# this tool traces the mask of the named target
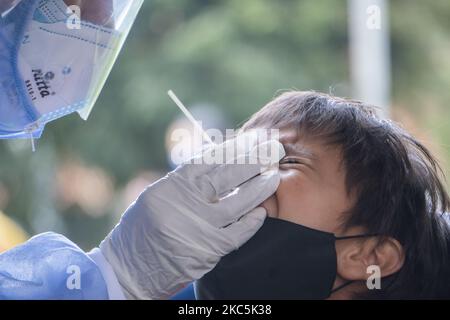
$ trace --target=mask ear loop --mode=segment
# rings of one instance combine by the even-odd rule
[[[349,239],[362,238],[369,237],[378,236],[378,234],[358,234],[360,235],[356,235],[337,237],[335,235],[335,240],[345,240]],[[331,290],[331,294],[332,294],[355,282],[354,280],[349,280],[336,288]]]
[[[345,287],[346,287],[354,282],[354,280],[350,280],[346,282],[336,288],[331,290],[331,294],[332,294],[344,288]]]
[[[349,236],[335,237],[335,240],[343,240],[359,238],[370,237],[378,236],[380,235],[375,233],[373,234],[365,234],[353,235]]]

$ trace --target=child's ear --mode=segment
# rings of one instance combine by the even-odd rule
[[[382,278],[393,274],[400,270],[404,262],[404,253],[402,245],[396,239],[389,237],[385,238],[375,237],[371,237],[366,239],[355,239],[339,240],[336,242],[337,262],[337,275],[344,279],[356,281],[359,280],[366,280],[372,273],[370,266],[378,266]]]

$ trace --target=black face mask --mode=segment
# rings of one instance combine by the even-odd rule
[[[267,218],[258,232],[246,243],[242,247],[222,258],[215,268],[195,283],[195,290],[196,298],[201,300],[214,299],[228,299],[324,299],[329,297],[331,293],[343,287],[332,290],[337,270],[337,260],[335,246],[335,240],[363,237],[370,235],[360,235],[345,237],[335,237],[334,234],[312,229],[298,224],[279,219]]]

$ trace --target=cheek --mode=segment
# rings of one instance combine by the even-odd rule
[[[261,206],[267,210],[268,216],[274,218],[279,217],[279,203],[280,201],[284,202],[289,199],[292,195],[292,191],[294,191],[295,185],[295,175],[291,172],[284,171],[280,171],[281,181],[280,179],[280,184],[275,194],[274,194],[262,203]]]
[[[281,180],[279,188],[277,190],[276,195],[278,202],[278,216],[281,218],[285,218],[282,216],[290,213],[295,214],[298,210],[301,205],[302,199],[305,193],[302,181],[301,175],[298,171],[294,170],[288,170],[281,173]]]
[[[339,220],[341,213],[347,209],[345,193],[340,192],[341,188],[335,184],[328,181],[324,182],[311,176],[311,175],[298,170],[286,170],[280,172],[281,178],[281,183],[276,193],[277,215],[276,217],[285,220],[319,230],[330,232],[334,232],[339,225]]]
[[[281,172],[281,183],[276,193],[277,205],[277,218],[321,230],[325,227],[322,220],[326,219],[325,212],[322,208],[327,198],[323,191],[323,186],[317,184],[317,181],[306,175],[301,171],[292,169]]]

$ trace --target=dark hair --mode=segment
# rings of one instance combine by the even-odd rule
[[[429,151],[419,142],[398,125],[391,121],[378,118],[373,107],[357,101],[331,96],[324,93],[291,91],[283,94],[276,98],[251,117],[243,126],[243,130],[254,128],[296,128],[300,134],[322,138],[326,143],[341,146],[343,154],[343,163],[346,169],[346,182],[347,192],[356,192],[356,203],[345,218],[344,227],[363,226],[370,233],[393,237],[402,244],[405,254],[405,260],[402,267],[396,274],[384,279],[380,290],[372,290],[360,298],[395,299],[441,299],[450,298],[450,228],[446,221],[445,213],[449,210],[449,197],[440,179],[442,171]]]

